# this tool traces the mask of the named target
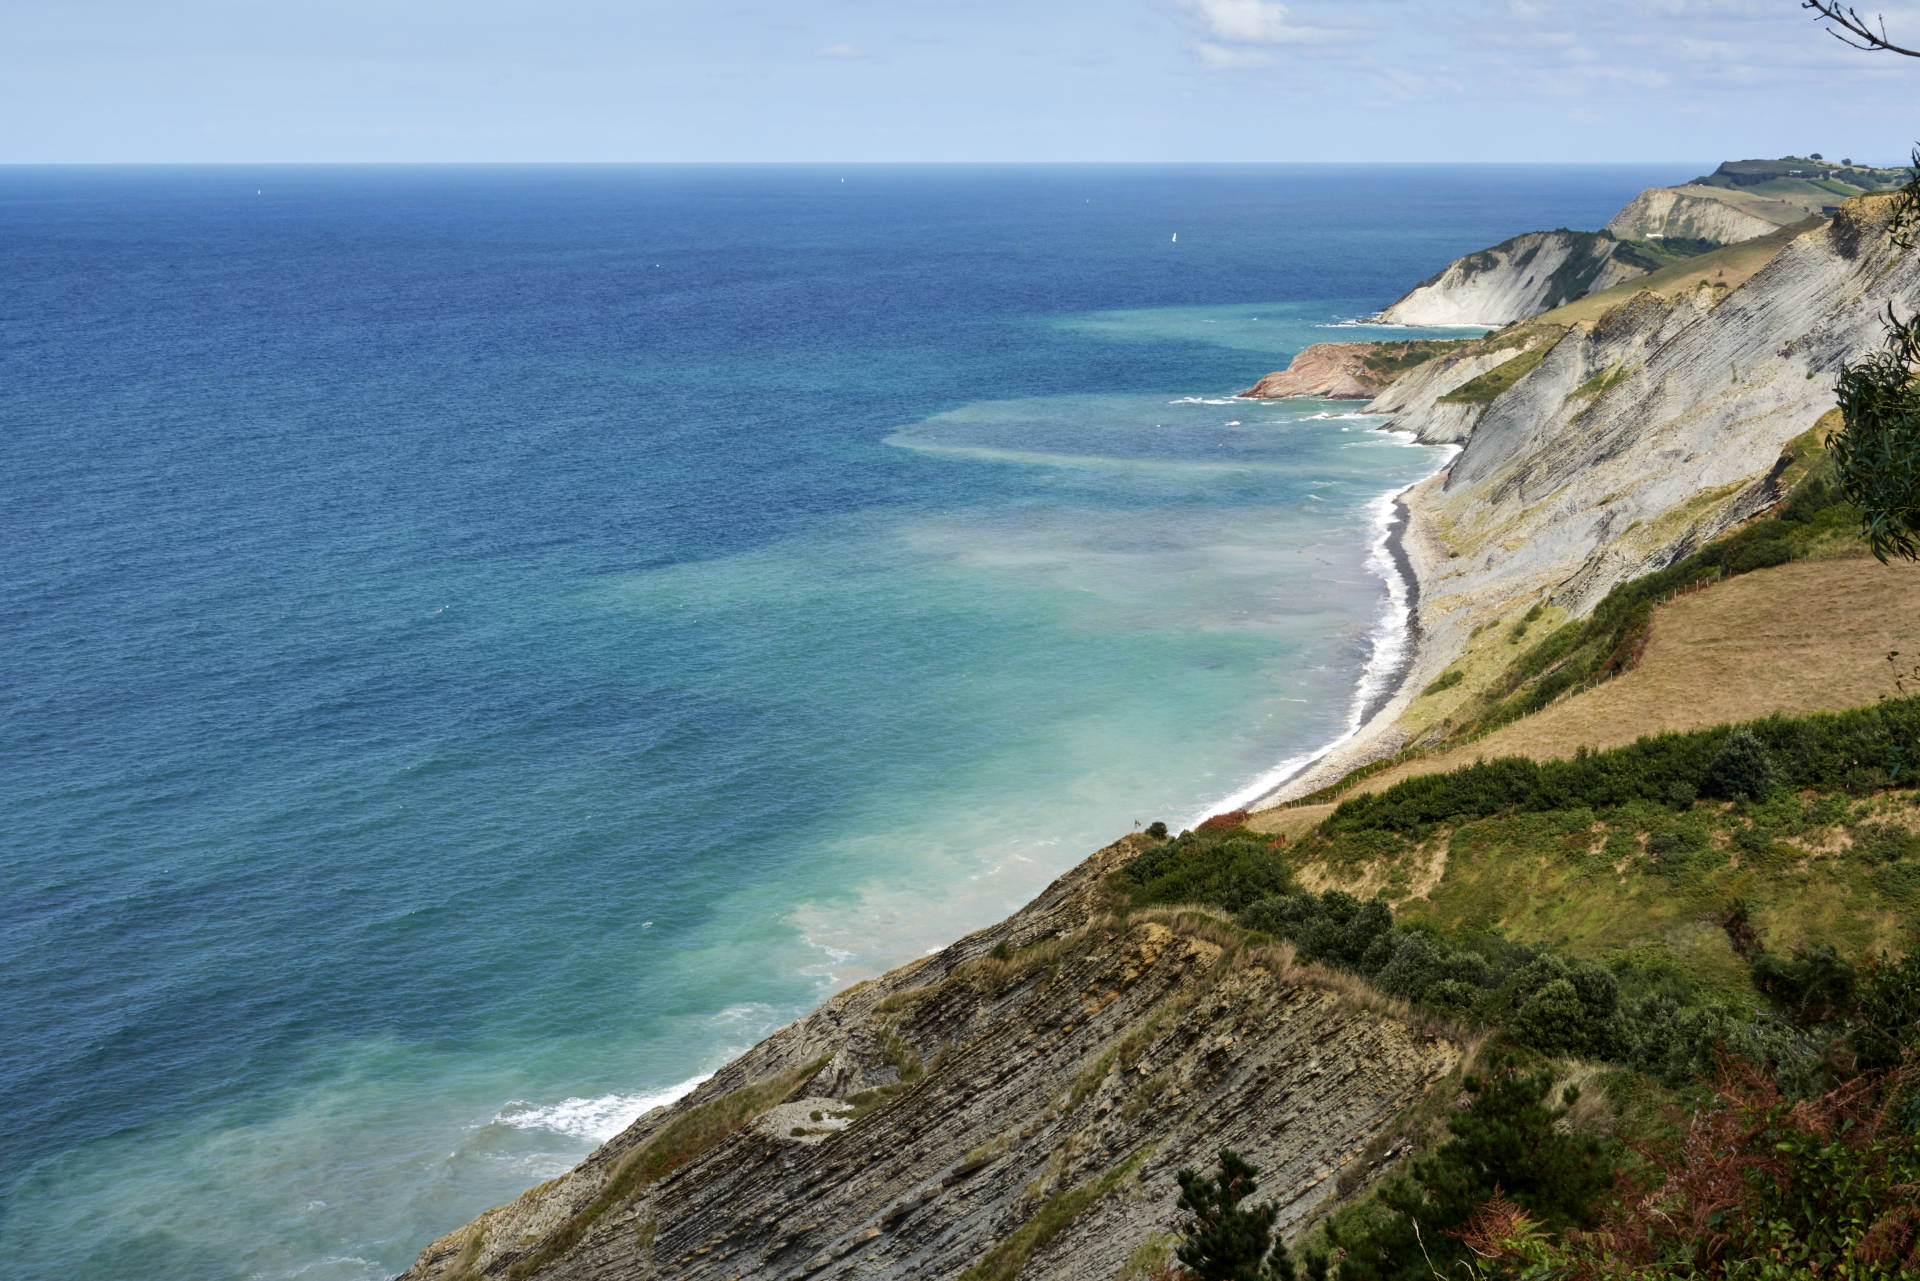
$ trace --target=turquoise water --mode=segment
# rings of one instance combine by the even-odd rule
[[[1188,823],[1348,731],[1361,684],[1382,674],[1398,632],[1378,550],[1385,497],[1443,461],[1336,404],[1229,398],[1310,341],[1370,336],[1351,325],[1450,257],[1531,226],[1596,225],[1660,170],[1066,169],[993,170],[0,170],[0,419],[8,425],[0,752],[0,960],[0,1255],[18,1278],[378,1278],[402,1268],[426,1240],[563,1169],[639,1113],[842,986],[1001,917],[1082,856],[1141,822]]]

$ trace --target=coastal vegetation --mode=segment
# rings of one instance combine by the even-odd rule
[[[1539,366],[1551,350],[1560,333],[1554,332],[1545,335],[1500,365],[1468,381],[1440,398],[1442,403],[1483,405],[1491,403]],[[1529,326],[1530,332],[1537,328]]]
[[[1556,762],[1503,760],[1418,778],[1345,802],[1315,830],[1293,842],[1218,823],[1143,852],[1114,876],[1115,889],[1134,907],[1198,897],[1251,932],[1292,943],[1301,962],[1346,972],[1486,1041],[1435,1149],[1334,1211],[1306,1237],[1309,1276],[1331,1256],[1344,1281],[1421,1278],[1459,1263],[1492,1275],[1614,1275],[1601,1265],[1696,1266],[1758,1248],[1756,1232],[1882,1262],[1881,1276],[1913,1263],[1920,1227],[1894,1213],[1920,1159],[1920,1109],[1910,1068],[1920,1016],[1920,955],[1912,929],[1920,903],[1920,808],[1914,805],[1920,700],[1890,700],[1848,712],[1650,738],[1627,748]],[[1712,1153],[1734,1180],[1720,1192],[1757,1215],[1693,1239],[1643,1209],[1647,1202],[1692,1214],[1698,1192],[1675,1145],[1706,1127],[1727,1140]],[[1403,874],[1375,898],[1300,888],[1319,868],[1384,864]],[[1442,855],[1444,873],[1414,896],[1404,873]],[[1290,889],[1253,899],[1229,868]],[[1537,1270],[1502,1273],[1492,1258]]]
[[[1891,556],[1920,560],[1920,311],[1902,318],[1889,306],[1884,347],[1843,366],[1838,379],[1838,399],[1842,425],[1830,440],[1842,492],[1860,508],[1860,532],[1872,554],[1884,563]],[[1916,148],[1913,168],[1899,199],[1889,232],[1901,248],[1912,253],[1920,236],[1920,148]]]
[[[1362,364],[1384,385],[1433,359],[1461,351],[1474,343],[1474,339],[1428,339],[1394,343],[1381,343],[1373,345],[1362,358]]]

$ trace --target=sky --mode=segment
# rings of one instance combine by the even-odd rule
[[[0,163],[79,162],[971,161],[1568,162],[1695,160],[1814,152],[1884,163],[1903,161],[1920,130],[1920,60],[1847,50],[1789,0],[969,0],[163,0],[0,0]],[[1920,0],[1884,5],[1889,35],[1920,45]]]

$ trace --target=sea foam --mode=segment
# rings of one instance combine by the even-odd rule
[[[1410,655],[1412,640],[1412,585],[1391,550],[1397,503],[1405,489],[1381,496],[1371,503],[1374,538],[1365,566],[1383,580],[1389,594],[1369,636],[1369,653],[1349,705],[1347,723],[1339,735],[1316,749],[1287,758],[1219,802],[1180,824],[1187,828],[1214,814],[1245,808],[1281,786],[1336,749],[1355,737],[1392,689]],[[1437,474],[1459,454],[1460,446],[1449,446],[1430,474]],[[1401,443],[1416,443],[1409,433],[1387,433],[1408,438]]]
[[[574,1096],[553,1104],[538,1105],[525,1101],[512,1101],[490,1121],[519,1129],[548,1131],[600,1144],[614,1137],[651,1109],[678,1101],[711,1077],[710,1072],[652,1092],[609,1094],[590,1098]]]

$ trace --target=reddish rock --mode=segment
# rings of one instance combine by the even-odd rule
[[[1249,398],[1311,397],[1325,399],[1371,399],[1392,380],[1368,369],[1364,363],[1366,357],[1383,348],[1403,348],[1403,343],[1352,342],[1315,344],[1301,351],[1285,370],[1269,374],[1240,396]]]

